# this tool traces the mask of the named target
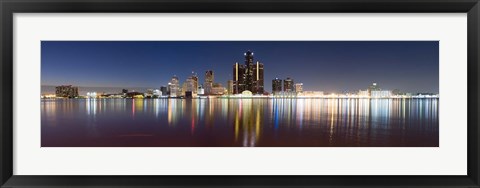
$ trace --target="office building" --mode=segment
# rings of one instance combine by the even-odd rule
[[[263,94],[264,92],[264,65],[258,61],[257,61],[253,68],[254,77],[253,82],[252,89],[252,93],[257,94]]]
[[[298,94],[302,94],[303,90],[303,83],[296,83],[294,84],[295,86],[295,92]]]
[[[221,85],[223,84],[218,83],[214,83],[210,91],[210,94],[213,95],[223,95],[225,91],[225,88]]]
[[[179,83],[179,81],[178,77],[175,76],[174,75],[168,85],[168,86],[170,93],[170,97],[179,97],[181,95],[181,91]]]
[[[165,86],[161,86],[160,89],[161,93],[162,91],[162,96],[168,96],[169,95],[168,88]]]
[[[373,90],[372,92],[371,90],[371,94],[370,97],[373,98],[388,98],[392,96],[392,92],[388,90]]]
[[[361,97],[369,97],[370,96],[369,91],[370,90],[359,90],[358,95]]]
[[[245,66],[236,62],[233,66],[233,94],[238,94],[243,93],[241,92],[245,90]]]
[[[264,65],[258,61],[254,64],[254,53],[250,51],[244,52],[245,62],[244,66],[238,63],[238,62],[233,65],[233,84],[234,86],[233,93],[236,94],[242,93],[244,91],[250,91],[254,94],[264,94]]]
[[[272,79],[272,93],[275,95],[280,94],[278,93],[282,92],[282,80],[277,78],[276,77],[273,81]]]
[[[191,93],[195,94],[197,93],[197,89],[195,88],[197,88],[196,83],[198,81],[196,81],[194,76],[187,78],[184,84],[185,86],[183,93],[184,92],[193,92]]]
[[[55,93],[56,97],[69,98],[75,98],[79,96],[78,93],[78,87],[74,87],[71,85],[61,85],[63,86],[58,86],[56,87],[56,91]]]
[[[227,83],[227,94],[231,95],[232,93],[233,95],[234,89],[234,81],[232,80],[228,80]]]
[[[295,90],[294,86],[294,82],[293,79],[290,78],[290,77],[286,77],[288,78],[284,80],[283,83],[283,91],[286,92],[294,92]]]
[[[377,83],[372,83],[371,87],[370,85],[368,89],[369,96],[371,96],[372,91],[380,91],[381,90],[379,86],[378,87]]]
[[[198,78],[197,74],[192,71],[192,75],[191,79],[193,80],[193,87],[194,89],[192,90],[193,94],[197,94],[199,92],[197,91],[198,85]]]
[[[214,78],[214,74],[212,70],[209,70],[205,72],[205,80],[203,86],[205,94],[207,95],[211,94],[211,91],[213,86]]]
[[[253,62],[253,52],[249,51],[248,50],[245,54],[244,52],[245,62],[245,68],[246,66],[245,73],[245,89],[251,91],[253,91],[254,74],[253,67],[254,67]]]
[[[324,97],[324,92],[322,91],[303,91],[301,95],[299,96],[304,97],[314,97],[312,98],[319,97]]]
[[[197,94],[200,95],[204,95],[205,94],[204,89],[202,86],[199,86],[197,89]]]
[[[185,92],[187,87],[187,83],[185,81],[182,85],[181,89],[180,90],[180,94],[181,92],[180,96],[185,96]]]

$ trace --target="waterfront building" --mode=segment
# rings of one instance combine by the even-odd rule
[[[248,97],[253,95],[254,94],[250,91],[246,90],[242,92],[241,95],[243,96],[247,96]]]
[[[378,87],[377,83],[372,83],[372,85],[370,85],[368,89],[369,95],[370,97],[372,92],[373,91],[380,91],[381,90],[379,86]]]
[[[197,94],[197,90],[196,88],[198,87],[196,83],[197,81],[195,80],[195,76],[192,76],[188,78],[187,79],[184,84],[185,87],[183,88],[183,92],[190,92],[195,95]]]
[[[392,95],[401,95],[402,94],[399,89],[396,89],[392,90]]]
[[[162,86],[161,85],[160,90],[162,94],[162,96],[168,96],[169,95],[168,88],[166,86]]]
[[[79,96],[78,93],[78,87],[74,87],[71,85],[61,85],[63,86],[59,86],[55,87],[56,91],[55,93],[56,97],[67,98],[75,98]]]
[[[153,98],[154,92],[154,90],[152,89],[147,89],[146,93],[144,93],[144,97],[147,98]]]
[[[223,95],[225,91],[225,88],[221,85],[223,84],[218,83],[214,83],[211,89],[210,94],[213,95]]]
[[[42,94],[41,97],[43,99],[51,99],[56,97],[56,95],[54,94]]]
[[[179,97],[181,95],[181,91],[179,83],[179,81],[178,77],[175,76],[174,75],[169,83],[169,87],[168,85],[170,92],[170,97]]]
[[[185,96],[186,89],[187,87],[187,83],[185,82],[182,84],[181,90],[180,94],[181,92],[180,96]]]
[[[184,94],[185,98],[193,98],[193,92],[191,91],[185,91]]]
[[[205,94],[204,89],[202,86],[199,86],[197,89],[197,94],[200,95],[204,95]]]
[[[205,89],[205,94],[207,95],[211,94],[211,91],[213,86],[214,78],[214,74],[213,70],[207,70],[205,73],[205,80],[203,85],[204,91]]]
[[[245,90],[253,91],[254,74],[253,67],[253,53],[254,52],[248,51],[244,53],[245,61],[245,82]]]
[[[306,97],[324,97],[324,92],[322,91],[303,91],[301,96]]]
[[[197,92],[198,84],[198,78],[197,74],[193,71],[192,70],[192,74],[191,78],[193,81],[193,87],[194,89],[191,91],[196,94],[198,91]]]
[[[231,95],[232,93],[233,95],[234,89],[234,81],[232,80],[228,80],[227,83],[227,94]]]
[[[373,98],[388,98],[392,96],[392,92],[389,90],[373,90],[372,92],[371,90],[371,94],[370,97]]]
[[[359,90],[358,95],[358,96],[363,97],[369,97],[370,96],[369,91],[370,90]]]
[[[162,91],[158,89],[154,89],[156,90],[153,90],[153,96],[154,98],[158,98],[158,97],[162,96]]]
[[[137,92],[135,91],[131,91],[133,92],[128,92],[126,95],[127,98],[144,98],[144,93]]]
[[[292,80],[290,77],[286,77],[288,78],[284,80],[283,83],[283,91],[286,92],[291,92],[295,91],[294,84],[293,78]]]
[[[254,64],[254,53],[250,51],[244,52],[245,61],[245,65],[238,64],[238,62],[233,65],[233,83],[234,87],[233,92],[235,94],[243,93],[242,92],[247,90],[250,91],[254,94],[264,94],[264,65],[258,61]]]
[[[236,62],[233,66],[233,94],[239,94],[243,91],[245,90],[245,66]]]
[[[97,92],[87,92],[86,97],[89,98],[97,98]]]
[[[253,67],[253,73],[254,75],[252,89],[252,93],[257,94],[263,94],[264,92],[264,65],[258,61],[257,61],[255,65]]]
[[[298,96],[298,94],[302,94],[303,90],[303,83],[296,83],[294,84],[295,86],[295,90],[297,94]]]
[[[282,90],[282,80],[277,78],[276,77],[273,81],[272,79],[272,94],[275,95],[279,94]]]

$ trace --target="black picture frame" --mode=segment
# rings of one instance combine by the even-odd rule
[[[356,187],[388,186],[411,187],[479,187],[479,152],[480,134],[478,126],[479,78],[479,17],[480,7],[479,0],[334,0],[186,0],[0,0],[1,18],[1,40],[0,54],[1,58],[0,95],[1,112],[0,117],[1,126],[0,133],[0,187],[50,187],[59,186],[102,187],[139,187],[144,186],[167,187]],[[167,12],[190,13],[210,12],[221,13],[313,13],[317,12],[354,13],[424,13],[455,12],[468,13],[468,136],[468,176],[462,176],[223,176],[219,175],[215,176],[31,176],[13,175],[13,106],[12,102],[14,97],[13,92],[13,13],[60,13],[115,13],[119,12],[134,13],[144,13]]]

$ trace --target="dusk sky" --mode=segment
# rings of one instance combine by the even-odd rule
[[[41,41],[41,82],[43,86],[68,85],[91,87],[112,87],[127,88],[135,87],[158,88],[163,85],[167,85],[173,75],[177,75],[182,84],[193,71],[197,73],[202,84],[206,70],[214,70],[214,82],[221,83],[225,88],[228,79],[232,79],[232,67],[235,62],[244,64],[244,52],[250,50],[254,52],[254,62],[259,61],[264,64],[265,90],[271,93],[272,79],[277,78],[284,79],[289,76],[297,83],[303,83],[304,90],[313,90],[329,92],[356,91],[360,89],[365,89],[375,81],[383,89],[398,89],[404,92],[427,92],[438,93],[439,83],[439,45],[438,41],[328,41]]]

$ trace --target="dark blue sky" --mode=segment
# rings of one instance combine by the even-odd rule
[[[214,71],[215,81],[221,83],[225,86],[228,79],[232,79],[232,66],[235,62],[244,63],[243,53],[247,50],[253,50],[254,58],[264,64],[266,90],[271,91],[271,80],[277,77],[283,79],[290,76],[296,82],[304,83],[304,90],[318,90],[330,92],[353,91],[366,88],[373,82],[377,82],[380,87],[386,89],[399,89],[405,92],[429,92],[438,93],[439,83],[439,45],[438,41],[329,41],[113,41],[42,41],[41,72],[42,85],[57,85],[70,84],[79,86],[102,87],[145,87],[158,88],[162,85],[166,85],[173,75],[177,75],[183,83],[193,70],[198,73],[202,84],[205,71],[210,69]]]

